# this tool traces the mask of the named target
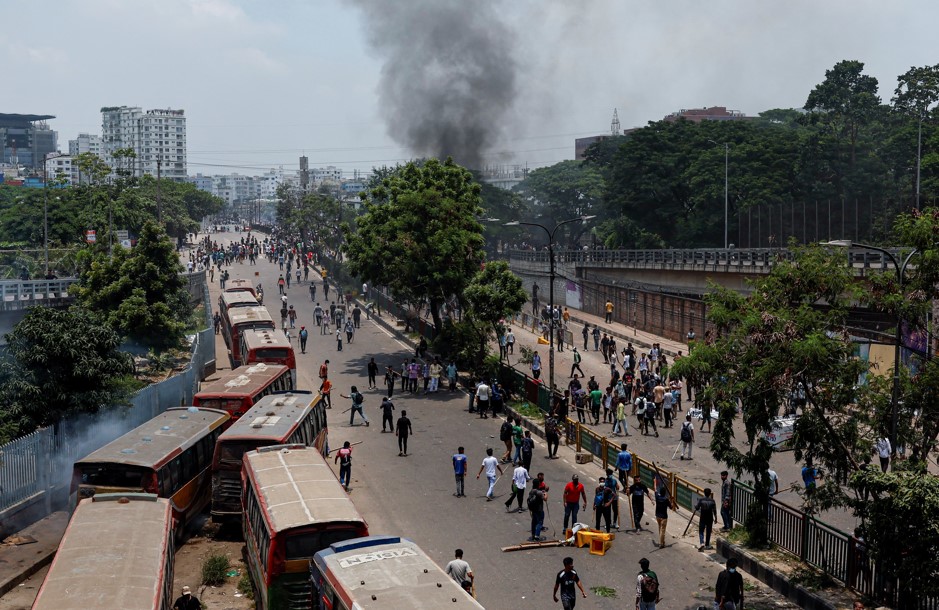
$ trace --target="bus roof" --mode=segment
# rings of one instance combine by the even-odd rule
[[[235,291],[227,291],[220,294],[220,301],[226,309],[233,307],[260,306],[252,292],[241,290]]]
[[[154,467],[160,465],[174,454],[191,446],[207,432],[220,426],[230,419],[230,415],[224,411],[213,409],[190,407],[171,408],[126,434],[77,461],[75,465],[98,463],[116,463],[146,467]]]
[[[279,449],[247,452],[244,456],[243,467],[253,481],[252,486],[256,490],[266,521],[274,534],[290,529],[330,522],[365,523],[346,492],[325,460],[316,448],[296,449]]]
[[[218,379],[204,384],[197,394],[200,398],[205,398],[215,396],[223,397],[250,394],[285,373],[289,375],[289,368],[285,365],[261,363],[257,363],[238,368],[222,376]]]
[[[299,422],[303,420],[316,403],[320,400],[320,396],[307,391],[294,391],[285,393],[279,393],[266,396],[247,411],[219,437],[218,443],[239,439],[283,439]]]
[[[172,579],[172,573],[165,573],[166,554],[172,552],[172,512],[169,500],[150,494],[103,494],[81,501],[74,512],[32,608],[36,610],[83,610],[105,606],[130,610],[152,610],[160,607],[164,579]]]
[[[229,292],[248,291],[255,295],[255,288],[251,281],[247,279],[231,279],[226,282],[226,287],[224,292]]]
[[[389,536],[371,536],[336,543],[316,554],[313,560],[319,571],[336,585],[337,594],[353,607],[365,610],[383,608],[436,609],[440,608],[479,609],[483,607],[469,595],[413,542],[405,538]]]
[[[253,329],[244,332],[242,335],[245,345],[250,349],[261,348],[282,348],[287,349],[292,347],[285,334],[281,331],[274,329]]]
[[[273,329],[273,319],[267,309],[262,306],[248,306],[246,307],[236,307],[228,311],[228,317],[231,325],[234,326],[240,324],[256,322],[270,322]]]

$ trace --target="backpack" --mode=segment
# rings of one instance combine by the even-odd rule
[[[363,395],[359,392],[355,392],[352,396],[352,400],[354,405],[360,405],[363,403],[364,399]]]
[[[594,508],[598,508],[603,502],[604,495],[604,491],[603,487],[599,487],[595,493],[594,504]]]
[[[502,425],[500,429],[500,440],[504,442],[505,441],[510,439],[512,435],[512,425],[507,419]]]
[[[642,601],[647,602],[653,602],[657,600],[659,596],[659,585],[656,574],[652,570],[641,573],[642,579],[640,584]]]
[[[680,440],[687,443],[692,441],[692,434],[690,426],[686,421],[682,426],[680,433]]]
[[[536,489],[532,489],[529,493],[527,500],[527,506],[530,511],[537,510],[541,510],[538,506],[539,502],[538,493]]]

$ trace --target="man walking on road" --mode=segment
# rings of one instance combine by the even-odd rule
[[[453,580],[462,585],[463,582],[468,580],[472,583],[474,579],[473,573],[469,564],[463,560],[463,549],[456,549],[455,554],[455,559],[449,562],[444,570]]]
[[[376,377],[377,379],[378,366],[373,356],[367,365],[367,371],[368,377],[369,389],[377,388]]]
[[[699,539],[700,545],[699,550],[711,549],[710,541],[711,537],[713,524],[716,519],[717,508],[710,488],[705,488],[704,491],[705,498],[700,498],[694,509],[699,512]]]
[[[301,326],[299,334],[299,338],[301,350],[301,353],[306,354],[306,346],[308,338],[308,332],[305,327],[306,326]]]
[[[467,466],[467,457],[464,453],[464,447],[458,447],[458,452],[452,456],[452,461],[455,475],[456,489],[455,497],[465,497],[464,488],[465,477]]]
[[[628,445],[625,443],[620,444],[620,452],[617,454],[616,465],[619,480],[622,485],[624,490],[627,490],[628,484],[628,476],[632,469],[632,454],[627,450]]]
[[[721,530],[725,532],[732,530],[732,521],[730,509],[731,503],[731,484],[728,478],[728,471],[723,471],[720,473],[721,481],[721,507],[720,512],[723,525]]]
[[[588,341],[590,333],[589,323],[585,322],[583,327],[582,332],[584,347],[583,349],[586,351],[588,350]]]
[[[523,503],[527,483],[531,478],[527,470],[524,466],[520,465],[514,469],[513,476],[512,491],[505,505],[508,512],[516,512],[511,507],[514,500],[517,500],[518,507],[517,512],[524,512]]]
[[[482,379],[476,389],[476,393],[475,393],[479,418],[487,419],[488,417],[487,413],[489,409],[490,392],[490,388],[483,379]]]
[[[614,307],[612,301],[608,299],[605,304],[605,324],[611,324],[612,320],[613,311]]]
[[[664,484],[660,484],[655,494],[655,512],[659,533],[659,548],[664,548],[668,516],[668,511],[671,507],[671,502]]]
[[[547,491],[533,484],[533,488],[529,494],[527,502],[531,517],[531,536],[528,540],[532,542],[537,542],[545,540],[540,536],[543,526],[545,513],[544,508],[547,497]]]
[[[691,415],[687,414],[685,418],[686,421],[681,425],[680,436],[681,453],[680,460],[686,460],[685,454],[687,448],[687,459],[692,460],[692,452],[694,440],[694,432]]]
[[[571,369],[570,377],[573,378],[576,369],[582,377],[584,373],[580,366],[582,359],[581,355],[575,346],[573,349],[573,363]]]
[[[406,416],[406,411],[402,411],[401,415],[396,424],[396,431],[398,439],[399,452],[398,456],[408,456],[407,447],[408,439],[409,435],[413,434],[412,425],[410,419]]]
[[[718,576],[715,587],[715,593],[714,610],[737,610],[743,608],[744,592],[744,583],[741,575],[737,570],[737,559],[732,557],[727,560],[726,567]]]
[[[393,416],[394,404],[389,396],[384,397],[380,406],[382,410],[382,433],[394,431],[394,425]],[[386,431],[386,423],[388,428]]]
[[[636,610],[656,610],[656,605],[660,599],[659,582],[656,573],[649,569],[650,563],[648,559],[642,558],[639,563],[641,570],[637,576],[636,601]]]
[[[532,359],[531,365],[532,375],[536,380],[540,378],[541,370],[542,366],[541,359],[538,353],[534,352]]]
[[[635,531],[642,531],[642,519],[644,512],[644,497],[652,499],[647,488],[638,475],[633,478],[633,483],[629,488],[629,492],[631,497],[635,527]]]
[[[334,459],[334,463],[338,462],[340,466],[339,482],[348,492],[351,479],[351,456],[352,450],[350,441],[345,441],[342,448],[337,453]]]
[[[570,557],[564,557],[563,562],[564,568],[557,574],[553,592],[553,598],[555,603],[559,602],[558,593],[560,588],[560,600],[563,610],[574,610],[576,602],[576,595],[575,586],[580,589],[583,598],[587,597],[586,593],[577,573],[573,568],[573,559]]]
[[[578,514],[581,500],[583,505],[583,510],[586,511],[587,503],[584,486],[579,481],[578,475],[574,474],[571,481],[565,487],[563,491],[564,512],[563,527],[566,536],[569,519],[571,526],[577,523]]]
[[[486,495],[487,501],[493,501],[493,496],[494,486],[497,480],[496,474],[497,470],[500,476],[504,473],[497,458],[494,457],[492,448],[487,448],[486,452],[487,456],[482,462],[481,468],[477,475],[477,481],[484,470],[486,474],[489,486]]]
[[[352,405],[350,409],[350,426],[354,425],[354,417],[357,412],[365,422],[366,428],[371,424],[364,413],[363,406],[364,398],[362,394],[357,390],[357,386],[351,386],[351,395],[339,394],[343,398],[352,399]]]

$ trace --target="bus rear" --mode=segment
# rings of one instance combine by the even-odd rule
[[[297,365],[295,352],[293,347],[283,332],[276,330],[262,329],[260,330],[249,330],[241,333],[241,343],[239,355],[243,364],[251,364],[260,362],[287,366],[291,371],[293,386],[297,388]]]
[[[250,330],[276,330],[276,324],[267,309],[261,306],[254,307],[241,307],[230,310],[227,320],[228,343],[230,350],[230,355],[233,367],[241,366],[243,362],[241,355],[241,334]]]

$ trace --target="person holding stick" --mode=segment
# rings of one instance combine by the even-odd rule
[[[710,543],[713,525],[716,519],[717,507],[711,488],[704,488],[704,498],[699,499],[695,507],[695,512],[700,512],[699,523],[699,541],[700,545],[699,550],[710,550],[712,547]]]

